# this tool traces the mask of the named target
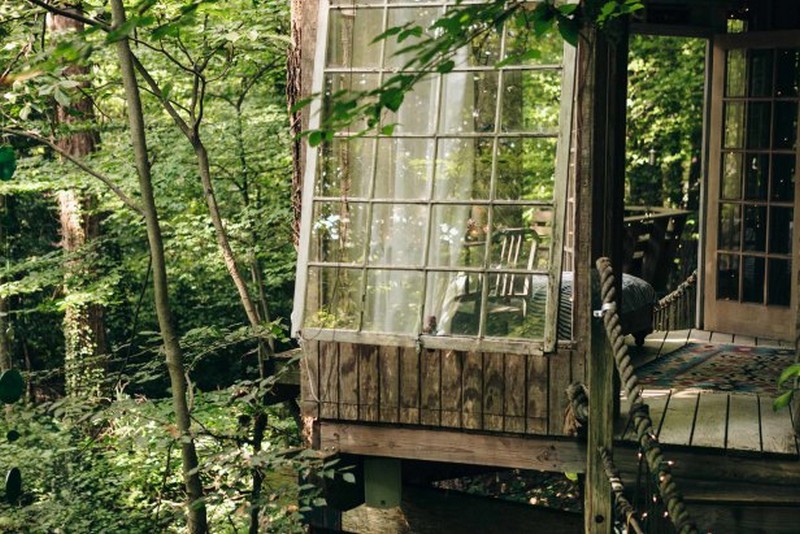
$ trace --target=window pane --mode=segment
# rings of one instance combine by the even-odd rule
[[[487,139],[459,138],[461,139],[440,139],[438,143],[436,170],[436,175],[434,185],[434,198],[441,200],[455,200],[488,199],[491,174],[493,139]]]
[[[427,234],[426,219],[427,208],[425,206],[402,204],[375,204],[373,208],[369,259],[369,263],[373,265],[411,265],[418,266],[422,264],[426,234]]]
[[[745,198],[749,199],[762,200],[767,198],[767,180],[769,172],[769,155],[765,154],[747,154],[746,157],[747,164],[746,169],[745,194]]]
[[[738,300],[739,290],[739,256],[720,254],[718,257],[717,267],[718,271],[717,276],[717,299],[724,300]]]
[[[791,277],[791,261],[787,260],[770,259],[768,263],[768,305],[776,305],[789,306],[791,301],[791,289],[790,285]]]
[[[745,51],[742,49],[735,49],[727,52],[727,75],[725,95],[731,97],[737,97],[744,96],[745,82]]]
[[[399,110],[395,113],[387,113],[383,120],[383,124],[395,124],[394,133],[399,134],[433,134],[435,127],[435,114],[430,111],[435,110],[438,102],[438,78],[427,78],[417,83],[411,91],[406,94]]]
[[[787,254],[791,253],[792,247],[793,209],[788,207],[776,207],[774,206],[770,208],[771,217],[770,224],[770,236],[769,249],[770,253],[783,254]]]
[[[795,155],[779,154],[781,155],[773,155],[773,162],[771,190],[771,198],[776,201],[792,202],[794,198],[796,163],[796,159]]]
[[[512,71],[504,72],[503,103],[501,130],[505,132],[521,131],[530,132],[557,133],[559,113],[559,100],[561,88],[561,72],[554,70],[542,71]]]
[[[334,73],[326,76],[325,81],[325,97],[323,103],[323,115],[327,117],[334,113],[333,100],[335,94],[338,100],[350,92],[368,91],[377,88],[379,84],[379,78],[377,74],[354,73]],[[352,123],[349,130],[355,132],[363,130],[367,128],[367,120],[364,118],[359,118]]]
[[[309,267],[308,272],[308,295],[306,301],[305,326],[309,327],[326,328],[357,329],[361,311],[361,282],[362,271],[355,269],[327,268]]]
[[[367,204],[336,202],[318,203],[314,204],[314,217],[312,227],[312,243],[310,257],[311,261],[319,261],[341,263],[363,263],[364,245],[366,238]]]
[[[776,107],[773,144],[774,148],[780,148],[793,149],[796,147],[797,135],[797,128],[798,106],[796,102],[775,102]]]
[[[740,223],[741,219],[740,210],[740,206],[735,204],[720,203],[718,249],[735,250],[739,250],[740,234]]]
[[[721,194],[721,199],[732,200],[738,200],[741,198],[742,178],[742,159],[743,155],[740,153],[725,153],[724,156],[723,178]]]
[[[777,51],[777,70],[775,96],[780,97],[795,97],[799,95],[800,81],[800,49],[782,49]]]
[[[743,133],[744,129],[744,105],[740,102],[726,102],[724,106],[725,108],[725,123],[724,148],[739,148],[743,146],[744,137]]]
[[[486,336],[496,337],[532,339],[540,339],[544,337],[544,328],[546,315],[545,306],[548,283],[547,275],[517,275],[513,277],[513,284],[509,282],[511,275],[490,275],[490,283],[493,276],[506,282],[505,294],[494,293],[490,292],[486,313]]]
[[[518,28],[511,24],[506,24],[506,38],[504,59],[517,58],[510,64],[537,65],[560,65],[563,52],[564,42],[556,32],[540,37],[535,36],[528,28]]]
[[[375,139],[362,138],[346,139],[338,138],[322,146],[320,169],[316,187],[316,196],[368,198],[374,163]]]
[[[552,209],[548,207],[530,206],[526,207],[518,206],[493,207],[492,234],[490,252],[490,269],[529,269],[546,270],[549,266],[549,254],[550,238],[552,234]]]
[[[365,300],[364,319],[363,330],[369,331],[415,335],[421,331],[420,318],[423,277],[422,273],[409,271],[376,270],[367,272],[367,288]]]
[[[342,9],[330,11],[330,22],[327,53],[327,66],[332,67],[353,67],[358,68],[379,67],[381,62],[381,42],[372,43],[373,39],[382,32],[383,22],[383,9]]]
[[[747,96],[758,97],[771,96],[772,92],[773,64],[773,49],[766,49],[758,50],[750,50],[749,92]]]
[[[751,102],[748,104],[747,127],[747,148],[752,148],[756,149],[763,148],[769,148],[770,142],[770,123],[771,103],[767,102]]]
[[[765,251],[766,243],[766,207],[762,206],[745,206],[744,231],[744,238],[743,249],[751,251]]]
[[[389,8],[387,28],[391,28],[409,25],[418,26],[424,31],[421,37],[411,36],[400,42],[393,36],[385,40],[386,46],[386,54],[385,65],[390,68],[395,69],[403,68],[414,57],[414,52],[401,52],[401,50],[418,43],[426,38],[430,37],[428,30],[433,23],[443,14],[439,7],[431,6],[432,7],[409,8]]]
[[[518,200],[536,200],[549,201],[553,199],[553,191],[555,175],[556,146],[557,142],[555,138],[500,138],[498,149],[497,183],[495,197],[499,199]]]
[[[469,45],[457,51],[453,58],[456,68],[479,66],[493,66],[500,60],[500,34],[493,30],[490,30],[478,38],[473,40]]]
[[[742,261],[743,291],[742,300],[744,302],[763,303],[764,299],[765,265],[765,260],[763,257],[743,256]]]
[[[375,183],[374,197],[385,199],[424,199],[428,198],[431,186],[434,156],[434,145],[432,140],[415,138],[380,138],[378,142],[378,168]]]
[[[482,276],[476,273],[438,272],[428,273],[427,294],[424,311],[423,332],[440,335],[477,335],[479,330],[480,306],[482,291]]]
[[[428,261],[428,266],[483,266],[485,238],[479,226],[475,224],[471,216],[473,212],[479,213],[482,208],[478,206],[456,205],[440,205],[434,207]]]

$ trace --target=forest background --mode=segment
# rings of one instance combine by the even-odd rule
[[[0,473],[11,473],[0,503],[0,532],[103,532],[202,531],[207,521],[216,532],[301,531],[300,513],[319,497],[297,498],[311,486],[298,484],[298,475],[333,472],[297,450],[301,443],[294,401],[265,406],[264,401],[277,379],[269,356],[292,348],[287,325],[292,303],[295,251],[293,244],[292,167],[293,140],[286,94],[286,66],[291,46],[290,0],[144,0],[128,3],[125,21],[103,1],[86,0],[61,15],[39,0],[0,1],[0,351],[0,366],[20,370],[25,382],[20,401],[8,405],[0,430]],[[692,207],[692,161],[698,154],[704,43],[646,44],[632,46],[629,137],[641,145],[628,146],[631,202]],[[152,217],[147,217],[148,174],[163,242],[165,275],[181,370],[171,363],[160,300],[158,255],[153,255]],[[187,388],[187,421],[182,423],[169,396],[178,386]],[[129,84],[133,70],[139,78],[140,128],[136,127],[137,99]],[[670,83],[649,84],[654,71],[673,73]],[[199,484],[200,497],[186,515],[185,500]],[[198,459],[195,467],[185,468],[192,450]]]

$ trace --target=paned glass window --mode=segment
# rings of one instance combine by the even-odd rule
[[[545,340],[546,331],[555,337],[555,323],[558,292],[548,290],[561,279],[561,243],[564,201],[568,148],[561,147],[559,124],[571,102],[571,79],[566,81],[562,67],[564,44],[558,35],[528,43],[526,35],[509,28],[499,33],[493,30],[456,54],[454,71],[429,76],[413,88],[397,113],[384,117],[385,124],[396,124],[391,137],[374,132],[354,138],[344,131],[311,155],[313,183],[306,186],[304,232],[301,246],[307,248],[297,298],[303,312],[294,331],[331,330],[406,336],[463,336],[507,340]],[[317,65],[325,100],[338,91],[375,88],[405,65],[409,58],[402,50],[415,41],[372,40],[388,28],[414,23],[426,29],[455,3],[442,1],[334,0],[328,6],[324,65]],[[539,48],[538,58],[496,68],[495,63],[530,46]],[[564,103],[563,87],[568,87],[569,100]],[[365,127],[359,122],[353,132]]]

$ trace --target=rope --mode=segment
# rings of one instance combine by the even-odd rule
[[[660,310],[666,308],[676,301],[680,300],[685,295],[687,291],[695,285],[697,281],[697,271],[695,270],[673,291],[658,301],[656,308]]]
[[[606,310],[603,314],[603,320],[608,338],[613,350],[613,355],[623,388],[629,403],[629,413],[632,418],[641,450],[651,473],[657,473],[657,483],[662,499],[666,504],[668,513],[678,533],[682,534],[697,533],[697,527],[687,511],[681,495],[671,473],[670,463],[666,462],[654,431],[648,408],[641,396],[642,392],[628,353],[628,348],[621,333],[620,318],[615,306],[616,296],[615,281],[609,258],[601,258],[595,264],[600,275],[602,303]]]
[[[618,517],[625,519],[627,532],[633,532],[637,534],[644,534],[642,529],[635,515],[636,511],[628,499],[624,496],[624,486],[618,470],[614,464],[610,451],[603,447],[599,447],[599,451],[606,476],[610,482],[615,502],[615,506]]]
[[[654,328],[661,331],[685,328],[693,315],[690,305],[686,300],[688,294],[694,302],[694,296],[689,294],[696,284],[697,280],[697,273],[696,270],[673,291],[658,301],[654,307],[653,311],[654,319]],[[671,313],[674,307],[678,313],[683,313],[684,315],[677,317]],[[681,306],[687,307],[681,311]]]

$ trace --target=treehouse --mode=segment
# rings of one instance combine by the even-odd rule
[[[353,137],[367,125],[361,122],[307,153],[303,188],[301,234],[292,329],[302,345],[301,376],[302,409],[314,447],[327,455],[347,455],[362,465],[367,502],[391,505],[412,461],[415,473],[468,470],[467,466],[586,473],[585,531],[612,531],[612,490],[597,447],[613,450],[622,481],[630,483],[640,468],[631,415],[620,396],[629,380],[614,380],[614,357],[601,316],[616,312],[631,355],[691,341],[794,349],[798,333],[798,237],[792,230],[798,219],[798,107],[800,95],[800,5],[791,1],[645,1],[645,8],[610,33],[585,28],[574,48],[557,37],[541,40],[512,25],[487,33],[454,53],[452,69],[426,77],[414,87],[396,113],[383,117],[383,126]],[[789,409],[773,413],[769,395],[685,390],[670,385],[644,392],[653,429],[644,439],[659,437],[664,456],[675,460],[668,474],[682,487],[682,500],[700,528],[723,532],[794,531],[800,516],[800,462]],[[696,278],[665,299],[666,274],[688,213],[682,210],[624,206],[627,46],[629,34],[693,36],[707,41],[702,152]],[[375,35],[412,22],[426,29],[455,3],[443,0],[325,0],[306,5],[318,18],[316,46],[306,45],[305,58],[313,57],[313,92],[326,95],[309,112],[311,130],[333,109],[332,96],[344,91],[375,88],[402,69],[409,58],[405,47],[426,35],[374,41]],[[571,383],[588,386],[588,435],[578,436],[564,425]],[[594,268],[599,257],[610,257],[618,303],[600,303],[604,281]]]

